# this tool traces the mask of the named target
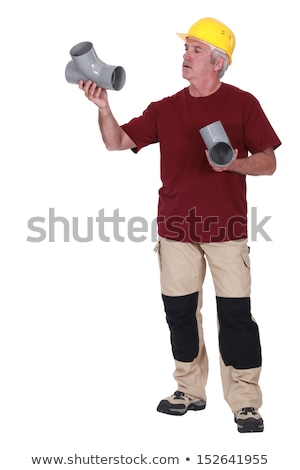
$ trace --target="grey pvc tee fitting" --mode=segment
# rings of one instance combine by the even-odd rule
[[[81,42],[71,48],[70,53],[72,60],[67,65],[65,71],[65,77],[68,82],[72,84],[77,84],[82,79],[85,83],[88,79],[94,82],[100,87],[111,90],[121,90],[124,85],[126,78],[125,70],[120,66],[110,65],[106,64],[98,58],[91,42]]]
[[[234,157],[234,151],[231,145],[230,141],[222,124],[221,121],[216,121],[200,129],[200,133],[205,143],[208,150],[208,155],[211,162],[215,165],[220,167],[228,165],[232,161]]]

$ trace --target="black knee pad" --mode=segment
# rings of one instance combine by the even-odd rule
[[[166,315],[166,319],[170,330],[172,350],[174,358],[179,361],[186,362],[191,362],[198,355],[199,349],[199,339],[196,315],[198,300],[198,292],[188,295],[172,297],[162,294]]]
[[[261,349],[258,326],[251,318],[250,297],[240,298],[232,298],[216,297],[219,325],[219,342],[220,352],[225,365],[230,365],[237,369],[244,369],[260,367],[262,362]]]

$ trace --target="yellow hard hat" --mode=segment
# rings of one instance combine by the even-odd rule
[[[199,20],[194,24],[192,25],[187,34],[181,33],[176,33],[181,39],[185,40],[190,37],[197,39],[215,47],[223,51],[228,55],[230,65],[232,61],[232,55],[235,45],[235,37],[232,31],[224,24],[216,19],[212,18],[204,18]]]

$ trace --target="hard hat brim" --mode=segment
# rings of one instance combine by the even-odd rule
[[[176,33],[181,39],[185,41],[189,38],[196,40],[205,44],[213,48],[214,48],[219,50],[223,52],[226,52],[221,49],[206,41],[197,37],[188,34],[180,33]]]
[[[182,33],[176,33],[177,35],[178,36],[183,40],[185,41],[187,39],[188,35],[186,32],[186,34]]]

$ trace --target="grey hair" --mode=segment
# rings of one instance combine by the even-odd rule
[[[211,60],[211,64],[214,64],[217,59],[220,58],[224,60],[223,65],[219,72],[219,79],[221,79],[224,75],[228,67],[229,63],[229,59],[226,53],[218,49],[214,48],[212,49]]]

